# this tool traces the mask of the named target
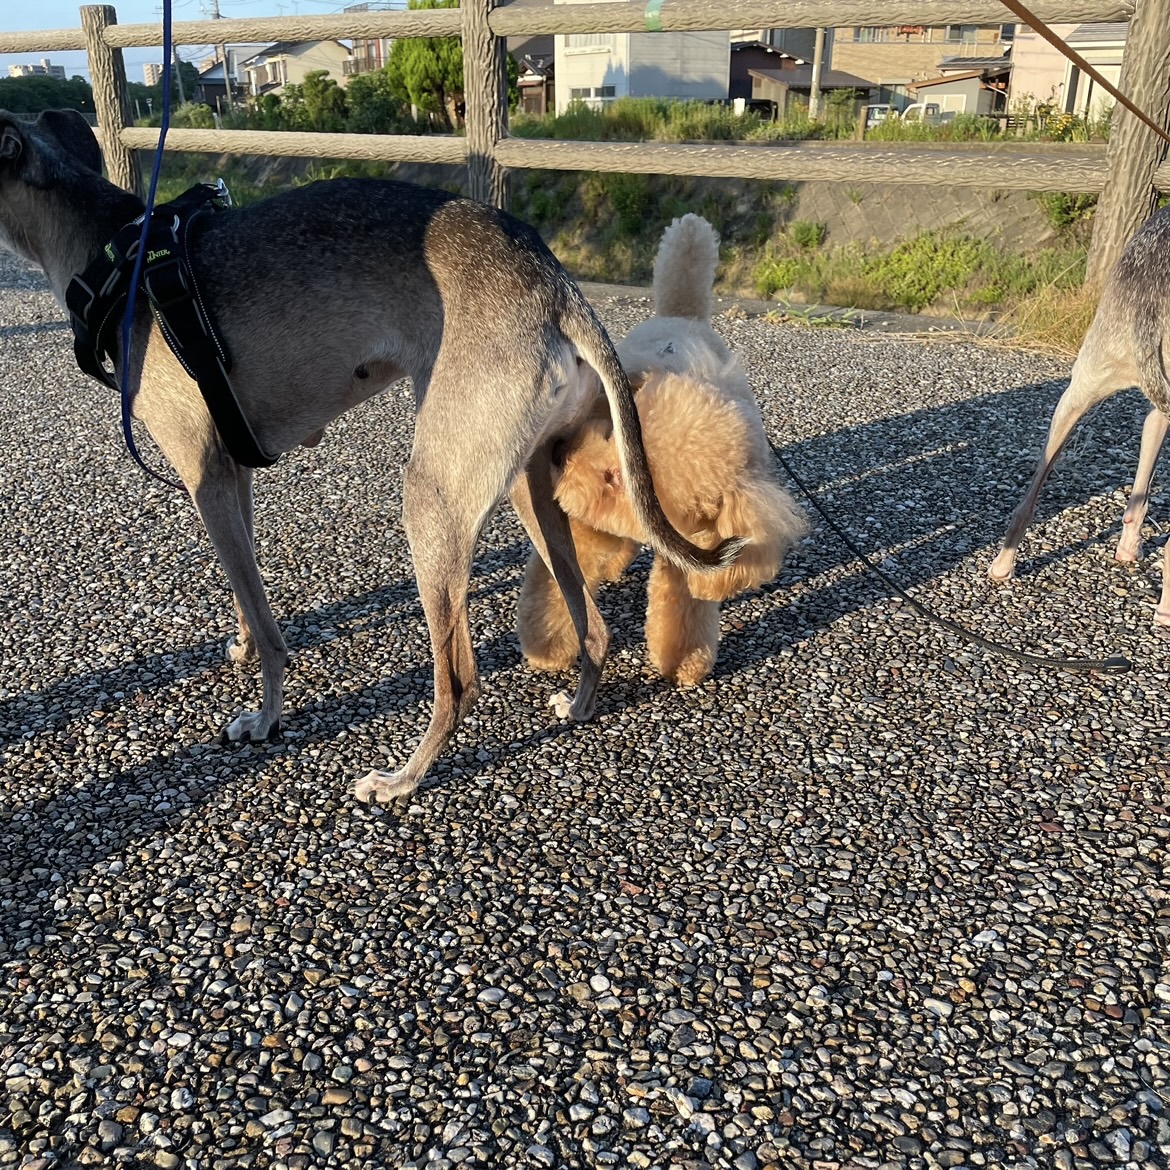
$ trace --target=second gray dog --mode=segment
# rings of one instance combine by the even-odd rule
[[[1099,305],[1078,354],[1069,385],[1055,408],[1042,456],[1023,500],[1013,514],[1002,549],[989,568],[991,578],[1003,582],[1013,575],[1018,545],[1033,517],[1038,498],[1058,456],[1075,427],[1089,409],[1121,390],[1138,385],[1152,405],[1144,424],[1137,472],[1116,552],[1118,561],[1133,562],[1139,557],[1142,524],[1148,507],[1149,489],[1158,454],[1170,424],[1170,381],[1167,377],[1165,339],[1170,322],[1170,211],[1168,207],[1148,219],[1126,246],[1104,285]],[[1162,594],[1154,616],[1155,625],[1170,626],[1170,543],[1166,544]]]
[[[670,527],[653,491],[629,384],[607,337],[585,299],[534,231],[499,211],[443,193],[394,181],[340,181],[312,184],[243,209],[215,213],[195,246],[194,274],[231,353],[234,391],[262,449],[272,455],[315,441],[332,419],[406,375],[413,381],[418,417],[403,489],[405,526],[434,653],[435,705],[427,731],[405,766],[395,773],[373,771],[356,786],[364,799],[389,799],[411,792],[480,692],[466,609],[473,552],[484,523],[502,498],[509,493],[528,533],[565,593],[583,649],[581,676],[569,717],[589,719],[609,636],[582,579],[564,514],[551,496],[549,451],[554,440],[573,429],[594,398],[598,374],[610,403],[626,479],[655,550],[688,571],[733,560],[739,541],[709,551],[696,548]],[[229,740],[263,739],[279,727],[287,650],[266,598],[254,551],[251,470],[237,464],[224,447],[198,389],[163,341],[143,297],[134,322],[130,377],[135,410],[188,487],[234,590],[240,631],[228,650],[234,661],[259,657],[265,692],[260,710],[239,715],[224,732]],[[114,234],[143,212],[143,202],[103,179],[98,141],[80,115],[50,111],[30,125],[0,112],[0,244],[42,267],[58,300]]]

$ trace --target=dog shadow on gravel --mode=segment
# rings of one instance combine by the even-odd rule
[[[785,457],[855,542],[909,590],[961,566],[981,579],[988,559],[1031,475],[1053,405],[1066,383],[1053,380],[840,429],[786,445]],[[334,741],[347,727],[399,714],[408,719],[431,701],[431,663],[426,650],[415,666],[377,681],[340,677],[338,690],[285,712],[289,738],[275,744],[228,749],[189,743],[148,761],[74,786],[65,781],[57,795],[0,815],[0,876],[43,867],[67,877],[165,828],[177,810],[199,805],[220,787],[254,778],[277,757]],[[813,521],[813,533],[769,588],[724,606],[724,634],[715,680],[760,666],[780,647],[796,646],[852,612],[875,605],[890,596],[803,502]],[[154,692],[206,671],[224,670],[221,641],[208,640],[69,679],[45,691],[0,701],[0,745],[47,734],[65,735],[102,696],[125,692],[125,700],[101,699],[106,712],[135,703],[134,719],[146,721]],[[1090,416],[1057,468],[1041,502],[1037,522],[1131,481],[1146,401],[1133,391],[1113,398]],[[407,576],[393,585],[294,615],[280,615],[294,653],[318,643],[366,632],[389,638],[402,618],[421,614],[413,578]],[[496,521],[473,577],[472,614],[488,598],[510,618],[528,548],[513,517],[507,512]],[[599,602],[614,632],[613,649],[644,653],[641,631],[649,557],[644,554],[621,582],[603,592]],[[462,770],[461,783],[519,746],[495,741],[488,727],[480,743],[466,735],[446,756],[427,785],[447,783],[453,767]],[[475,644],[488,689],[500,686],[500,675],[522,670],[517,641],[505,618],[503,630]],[[654,678],[611,680],[599,691],[599,714],[637,705],[669,684]],[[1044,565],[1088,544],[1111,544],[1120,526],[1121,505],[1107,528],[1042,556],[1024,544],[1019,589]],[[0,941],[27,918],[34,933],[49,927],[55,915],[30,889],[29,900],[16,896],[0,918]],[[589,734],[588,726],[557,729],[552,717],[519,748],[562,734]],[[337,774],[317,777],[313,784],[338,785],[337,800],[348,800]],[[42,856],[46,823],[60,823],[48,856]],[[774,435],[785,431],[764,403],[765,419]],[[180,794],[157,808],[163,787]],[[1159,498],[1155,494],[1151,519],[1159,522]],[[1084,590],[1100,589],[1100,579],[1089,578]],[[563,684],[550,675],[547,690]]]

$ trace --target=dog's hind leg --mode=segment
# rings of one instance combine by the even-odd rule
[[[237,597],[235,603],[239,628],[237,634],[228,640],[225,653],[229,661],[240,665],[253,662],[258,657],[254,636]],[[240,511],[250,542],[255,550],[253,486],[253,469],[237,465],[236,479]]]
[[[1088,410],[1133,382],[1118,378],[1116,364],[1111,360],[1097,361],[1094,348],[1087,339],[1074,365],[1070,383],[1058,402],[1051,421],[1044,450],[1024,498],[1012,516],[1002,549],[987,572],[993,580],[1005,581],[1012,577],[1018,547],[1027,528],[1032,521],[1039,496],[1056,460],[1076,425]]]
[[[496,500],[482,485],[475,490],[476,476],[464,473],[457,458],[427,457],[425,444],[419,442],[425,425],[421,418],[416,432],[415,451],[407,468],[403,490],[403,513],[416,579],[428,627],[434,661],[434,705],[428,727],[406,764],[397,772],[372,770],[355,784],[355,795],[360,800],[386,802],[412,793],[457,726],[473,706],[479,694],[479,683],[468,619],[468,594],[473,554],[479,533]]]
[[[528,560],[517,606],[517,625],[522,653],[533,670],[557,672],[569,670],[578,658],[580,640],[567,604],[549,568],[534,550]],[[595,597],[602,581],[617,581],[639,550],[639,545],[631,540],[599,531],[571,518],[570,528],[577,560],[591,596]]]
[[[1134,562],[1138,560],[1141,547],[1141,531],[1148,508],[1149,490],[1158,456],[1170,425],[1170,419],[1162,411],[1155,407],[1148,413],[1143,426],[1140,454],[1132,492],[1123,517],[1123,529],[1114,555],[1117,560],[1123,562]]]
[[[553,497],[551,480],[552,446],[546,443],[533,454],[524,473],[515,482],[511,491],[511,500],[541,560],[555,579],[568,610],[582,653],[577,691],[571,700],[564,691],[554,695],[549,699],[559,718],[580,721],[589,720],[594,713],[596,692],[609,644],[609,633],[578,562],[568,517]]]

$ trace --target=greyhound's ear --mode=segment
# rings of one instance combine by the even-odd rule
[[[102,170],[102,156],[95,134],[85,118],[75,110],[50,110],[44,112],[38,117],[36,125],[50,134],[75,161],[100,174]]]
[[[24,140],[19,121],[6,115],[0,114],[0,165],[15,162],[23,152]]]

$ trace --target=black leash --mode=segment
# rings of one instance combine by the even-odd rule
[[[1123,656],[1117,655],[1102,659],[1067,659],[1035,655],[990,640],[968,630],[962,626],[939,615],[918,601],[870,560],[845,531],[836,523],[793,469],[770,438],[769,445],[778,462],[834,533],[862,564],[915,610],[921,616],[965,641],[975,644],[994,654],[1035,667],[1076,672],[1122,673],[1132,669],[1132,662]]]

